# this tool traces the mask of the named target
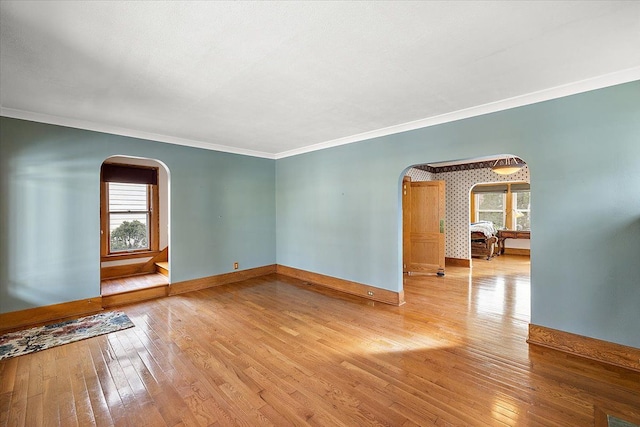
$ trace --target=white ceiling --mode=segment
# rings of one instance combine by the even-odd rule
[[[570,94],[640,78],[640,1],[354,2],[220,2],[56,1],[34,2],[3,0],[0,4],[0,104],[2,115],[213,149],[276,158]]]

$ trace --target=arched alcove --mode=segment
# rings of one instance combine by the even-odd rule
[[[170,284],[170,261],[169,257],[170,235],[169,225],[170,214],[169,203],[170,175],[168,167],[162,162],[155,159],[126,156],[110,156],[101,164],[101,213],[100,217],[101,249],[100,253],[101,279],[101,292],[102,296]]]

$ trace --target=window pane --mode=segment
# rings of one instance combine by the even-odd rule
[[[519,230],[530,231],[530,212],[520,212],[523,216],[516,218],[516,229]]]
[[[529,210],[530,208],[530,192],[516,192],[518,193],[514,193],[514,196],[516,201],[515,205],[517,210]]]
[[[503,193],[481,193],[477,195],[478,207],[479,210],[504,210],[505,198]]]
[[[145,249],[149,249],[148,226],[148,218],[147,214],[124,214],[112,213],[110,216],[110,238],[111,252],[116,252]]]
[[[516,224],[516,230],[530,230],[530,192],[525,191],[514,193],[515,218]]]
[[[109,189],[109,211],[147,211],[148,207],[147,196],[147,184],[141,184],[108,183]]]
[[[109,182],[109,221],[110,243],[110,252],[118,252],[149,249],[148,188],[146,184],[132,184]]]
[[[504,228],[504,212],[478,212],[478,221],[489,221],[493,222],[494,226],[499,229]]]

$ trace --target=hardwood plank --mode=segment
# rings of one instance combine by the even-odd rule
[[[92,425],[96,423],[94,416],[88,391],[84,376],[84,371],[82,365],[81,353],[82,347],[79,343],[74,343],[67,346],[70,369],[69,381],[70,383],[70,390],[73,397],[75,412],[75,419],[79,425]]]
[[[600,363],[555,350],[526,344],[529,325],[529,263],[524,258],[505,255],[489,261],[473,260],[473,268],[449,266],[445,277],[417,276],[405,277],[405,306],[380,303],[287,276],[272,274],[163,298],[131,304],[122,308],[135,324],[133,328],[0,362],[0,426],[52,425],[219,426],[293,425],[328,426],[378,425],[545,426],[593,425],[607,410],[633,421],[640,415],[640,372]]]
[[[12,396],[10,392],[0,393],[0,426],[8,426],[8,418],[10,405]]]
[[[114,425],[109,408],[111,402],[106,399],[101,386],[93,359],[92,350],[88,344],[93,340],[86,340],[87,345],[83,346],[83,352],[80,354],[78,367],[79,372],[83,373],[86,390],[86,394],[89,396],[93,417],[97,425],[105,425],[109,426]]]
[[[28,357],[15,358],[18,362],[19,369],[16,374],[14,385],[10,398],[10,404],[6,417],[3,413],[2,418],[7,418],[7,426],[21,426],[26,424],[26,412],[29,376],[30,370]],[[9,362],[5,360],[5,361],[0,362],[2,364]],[[4,374],[1,379],[4,380]]]
[[[119,394],[108,364],[108,360],[104,358],[107,350],[106,337],[102,336],[89,342],[89,347],[96,374],[95,380],[97,381],[96,388],[99,387],[105,400],[109,412],[114,425],[121,425],[125,424],[127,413],[125,406]]]
[[[42,382],[44,391],[41,395],[42,401],[42,413],[43,421],[41,425],[48,426],[58,426],[60,422],[58,395],[56,393],[56,389],[55,378],[48,378]]]
[[[30,426],[41,426],[44,424],[43,405],[43,395],[44,394],[41,393],[30,396],[27,401],[25,425]]]
[[[60,421],[60,424],[72,424],[71,420],[77,420],[76,415],[77,412],[73,395],[71,383],[72,374],[69,365],[68,351],[64,351],[64,357],[56,357],[55,362],[55,370],[56,374],[55,379],[56,384],[55,391],[58,402],[58,417]],[[61,349],[67,350],[66,346],[56,347],[56,350]]]
[[[11,391],[15,388],[16,374],[17,374],[18,358],[13,358],[5,361],[4,363],[0,364],[0,374],[3,380],[0,384],[0,394],[4,394]]]

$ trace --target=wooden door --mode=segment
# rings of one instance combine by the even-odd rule
[[[426,181],[424,182],[411,182],[408,193],[405,197],[409,208],[408,231],[407,229],[408,242],[403,242],[404,255],[407,272],[435,272],[439,275],[444,275],[445,265],[445,233],[444,229],[445,207],[445,181]],[[403,210],[403,220],[406,219],[406,215]]]
[[[403,273],[408,273],[410,245],[410,224],[411,212],[410,207],[411,193],[411,177],[407,176],[403,177],[402,190],[402,198],[403,220]]]

